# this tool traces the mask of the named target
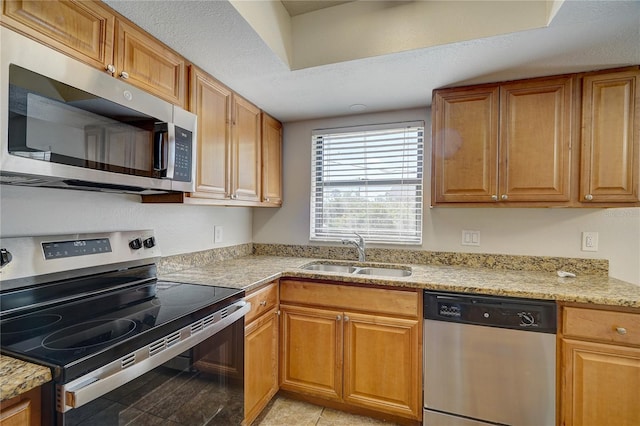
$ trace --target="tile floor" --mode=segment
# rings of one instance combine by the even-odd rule
[[[252,426],[352,426],[391,426],[395,424],[387,422],[382,420],[356,415],[314,405],[304,402],[294,400],[277,395],[269,404],[256,420]]]

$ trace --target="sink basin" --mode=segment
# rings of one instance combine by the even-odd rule
[[[353,273],[363,275],[371,275],[391,277],[406,277],[412,274],[411,270],[406,269],[394,268],[370,267],[362,267],[364,268],[359,268]]]
[[[366,275],[390,277],[406,277],[411,275],[412,271],[408,268],[396,267],[369,267],[326,263],[313,263],[302,266],[302,269],[311,271],[330,272],[342,273],[347,274]]]
[[[332,272],[349,273],[353,273],[357,268],[353,266],[346,265],[328,264],[323,264],[319,263],[317,264],[310,264],[303,267],[302,269],[315,271]]]

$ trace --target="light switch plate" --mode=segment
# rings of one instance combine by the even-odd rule
[[[480,246],[480,231],[472,230],[462,230],[462,240],[461,244],[463,245],[472,246]]]

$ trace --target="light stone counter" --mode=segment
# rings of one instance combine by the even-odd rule
[[[49,368],[29,363],[11,358],[3,355],[0,359],[0,400],[4,401],[26,392],[51,380],[51,372]]]
[[[213,263],[181,271],[161,275],[160,279],[183,282],[239,288],[250,291],[282,276],[315,279],[339,281],[369,285],[378,285],[506,296],[640,308],[640,286],[605,276],[599,275],[580,274],[575,278],[559,278],[555,272],[502,270],[449,266],[419,265],[411,265],[412,275],[408,277],[396,278],[313,271],[306,271],[300,267],[319,259],[291,257],[251,255]],[[327,259],[327,263],[346,263]]]
[[[559,278],[555,272],[545,271],[514,270],[417,264],[411,264],[412,275],[404,278],[393,278],[301,270],[305,264],[320,260],[316,258],[246,254],[228,260],[194,257],[186,257],[190,263],[187,269],[180,270],[178,265],[165,264],[159,278],[163,280],[237,288],[251,291],[281,277],[292,277],[355,283],[362,285],[378,285],[506,296],[640,308],[640,286],[635,285],[600,274],[579,273],[576,278]],[[10,398],[51,380],[50,369],[2,356],[0,360],[0,373],[2,377],[2,400]],[[346,263],[336,260],[326,260],[327,263]]]

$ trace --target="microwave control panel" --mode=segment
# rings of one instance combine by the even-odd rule
[[[192,132],[176,126],[175,129],[175,158],[174,175],[173,180],[185,182],[190,182],[191,180],[192,163],[193,159],[192,151],[193,147],[192,139],[193,137]]]

